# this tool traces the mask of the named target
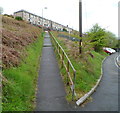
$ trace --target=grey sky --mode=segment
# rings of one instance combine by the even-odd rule
[[[74,29],[79,30],[79,0],[0,0],[0,6],[3,7],[4,11],[4,13],[8,14],[12,14],[17,11],[23,9],[41,16],[42,14],[42,8],[46,7],[49,9],[44,9],[44,17],[64,25],[70,25],[68,26]],[[117,35],[118,35],[118,1],[120,0],[82,0],[83,6],[83,32],[85,32],[91,28],[95,23],[97,23],[102,27],[103,27]]]

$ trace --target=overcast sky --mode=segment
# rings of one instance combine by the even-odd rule
[[[23,9],[35,14],[42,16],[42,8],[47,7],[47,9],[44,9],[44,17],[64,25],[68,25],[70,27],[74,29],[79,30],[79,0],[0,0],[0,6],[3,7],[4,11],[3,15],[4,14],[12,14],[17,11]],[[97,23],[102,27],[112,32],[117,36],[118,34],[118,1],[120,0],[82,0],[83,14],[83,32],[85,32],[89,30],[95,23]]]

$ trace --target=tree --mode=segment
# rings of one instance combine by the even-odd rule
[[[117,40],[116,48],[120,48],[120,39]]]
[[[87,31],[87,35],[89,42],[90,40],[90,43],[94,49],[94,50],[98,52],[102,50],[103,47],[106,47],[115,48],[117,44],[117,38],[116,37],[112,32],[108,31],[107,31],[103,28],[102,28],[97,24],[95,24],[89,31],[88,33]]]
[[[98,24],[96,24],[88,31],[90,32],[87,32],[89,39],[90,40],[92,40],[90,42],[93,47],[96,52],[97,50],[97,52],[101,50],[102,47],[106,45],[106,40],[105,39],[106,33],[105,29],[101,28]]]
[[[105,36],[106,40],[106,43],[107,41],[106,46],[112,48],[116,48],[116,47],[118,43],[117,37],[115,36],[116,35],[109,31],[107,32],[106,33],[106,38]]]

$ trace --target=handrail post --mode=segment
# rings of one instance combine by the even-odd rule
[[[69,60],[67,63],[67,70],[69,73]]]
[[[67,63],[67,71],[69,74],[69,60]],[[69,85],[68,77],[69,75],[67,73],[67,85]]]
[[[57,51],[58,49],[58,43],[57,45]]]
[[[60,55],[60,47],[58,45],[58,49]]]
[[[74,71],[73,76],[74,76],[73,80],[72,93],[72,102],[74,100],[75,90],[75,83],[76,75],[76,71]]]
[[[59,55],[59,45],[57,43],[57,51]]]
[[[64,52],[62,52],[62,63],[61,68],[63,68],[64,56]]]
[[[59,53],[60,55],[60,47],[58,48],[59,50],[58,49]]]

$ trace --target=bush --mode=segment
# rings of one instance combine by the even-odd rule
[[[68,31],[64,28],[63,27],[63,31],[67,32]]]
[[[16,16],[18,17],[15,17],[16,20],[21,21],[23,20],[22,17]]]
[[[14,18],[14,16],[12,15],[5,14],[3,15],[9,17]]]

